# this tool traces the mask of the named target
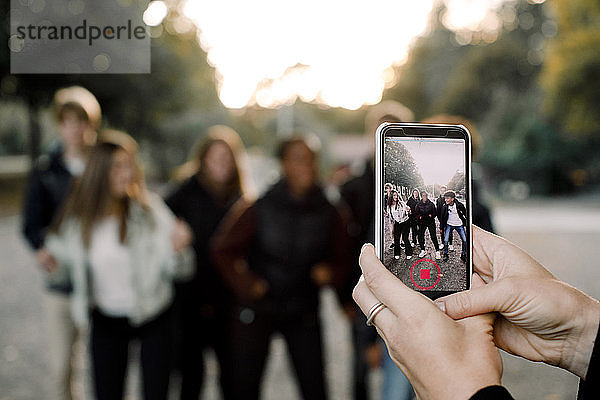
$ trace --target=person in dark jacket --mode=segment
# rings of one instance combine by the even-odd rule
[[[440,186],[440,196],[436,200],[436,206],[438,221],[441,221],[441,217],[442,209],[445,203],[444,195],[447,190],[447,186]],[[455,250],[453,248],[453,235],[450,235],[449,240],[449,251]],[[443,244],[444,236],[444,230],[440,222],[440,240]]]
[[[24,197],[22,231],[27,242],[35,252],[37,262],[46,273],[46,295],[44,299],[44,310],[49,359],[51,387],[47,397],[53,399],[71,399],[71,363],[73,343],[76,341],[77,331],[70,315],[69,296],[72,289],[69,277],[57,271],[57,262],[45,246],[46,233],[61,209],[70,189],[73,178],[82,175],[85,167],[88,150],[94,143],[101,118],[100,106],[92,93],[82,87],[74,86],[57,91],[54,97],[54,109],[61,141],[47,154],[43,155],[35,162],[28,181],[27,190]]]
[[[231,399],[258,399],[262,375],[272,334],[279,331],[286,340],[302,396],[306,399],[326,399],[326,394],[319,314],[319,287],[328,284],[337,285],[344,277],[344,272],[349,264],[346,228],[339,213],[328,201],[316,181],[317,177],[316,153],[304,138],[291,138],[281,143],[278,154],[284,177],[252,205],[245,198],[238,202],[224,221],[212,244],[212,257],[235,296],[236,302],[230,325],[230,345]]]
[[[415,207],[416,218],[419,230],[418,238],[421,251],[419,255],[420,258],[426,256],[425,235],[425,231],[428,230],[435,249],[435,259],[441,259],[435,225],[435,220],[437,213],[436,207],[432,201],[428,199],[428,193],[425,191],[421,191],[421,200]]]
[[[420,201],[420,193],[419,189],[415,188],[411,191],[411,195],[406,203],[411,209],[410,220],[411,236],[412,244],[415,248],[418,241],[419,229],[417,219],[416,210],[416,206]]]
[[[440,223],[443,228],[444,234],[443,240],[444,246],[444,260],[448,260],[448,246],[449,238],[453,230],[456,230],[461,238],[462,244],[461,260],[466,262],[466,253],[467,233],[465,227],[467,224],[467,214],[466,207],[459,201],[455,197],[455,193],[452,191],[446,191],[444,196],[445,202],[444,206],[442,207]]]
[[[176,283],[175,311],[176,315],[176,368],[180,374],[181,381],[180,400],[198,400],[202,388],[204,369],[203,351],[209,347],[214,350],[220,367],[220,384],[224,399],[228,398],[228,391],[230,387],[226,365],[227,356],[226,327],[226,316],[230,311],[232,295],[212,263],[209,253],[209,243],[219,224],[231,207],[244,193],[243,179],[239,164],[243,151],[243,146],[238,134],[231,128],[224,126],[213,126],[207,131],[207,136],[193,152],[191,159],[177,170],[177,179],[187,178],[167,197],[166,202],[176,216],[184,220],[190,227],[194,236],[194,249],[197,263],[196,273],[190,281]]]

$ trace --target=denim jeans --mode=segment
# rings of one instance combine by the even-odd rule
[[[382,345],[384,354],[383,369],[383,385],[382,389],[381,400],[411,400],[415,394],[409,381],[403,373],[395,364],[392,360],[384,343]]]
[[[448,256],[448,242],[453,229],[457,231],[461,239],[462,243],[462,255],[466,255],[466,234],[464,225],[456,226],[446,225],[444,233],[444,254]]]

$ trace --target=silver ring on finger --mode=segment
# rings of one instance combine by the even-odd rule
[[[371,307],[367,315],[367,319],[366,324],[368,326],[374,326],[373,321],[377,314],[387,307],[381,302],[379,302],[377,303]]]

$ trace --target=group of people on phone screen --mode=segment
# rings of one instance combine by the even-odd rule
[[[442,244],[444,261],[449,260],[449,251],[453,251],[453,231],[457,232],[462,242],[461,261],[466,262],[466,237],[467,213],[465,205],[456,198],[456,193],[445,186],[440,186],[440,194],[437,198],[435,203],[429,199],[429,194],[426,190],[413,189],[409,198],[405,201],[391,183],[384,184],[384,199],[385,206],[384,215],[388,217],[391,225],[392,243],[389,247],[393,249],[395,259],[400,259],[402,249],[404,248],[406,259],[412,259],[416,245],[421,249],[417,257],[421,258],[427,255],[425,239],[428,232],[433,245],[435,253],[434,254],[436,260],[442,259],[441,249],[436,232],[436,217],[439,224],[440,239]]]

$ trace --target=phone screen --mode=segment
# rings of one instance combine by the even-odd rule
[[[470,186],[469,159],[470,149],[466,130],[456,130],[449,136],[444,129],[439,137],[431,134],[435,130],[429,129],[429,136],[419,136],[419,130],[412,130],[412,136],[405,135],[406,129],[398,131],[389,128],[383,135],[383,152],[381,162],[381,198],[380,248],[379,252],[384,265],[408,286],[433,298],[468,289],[470,284],[471,259],[470,220]]]

